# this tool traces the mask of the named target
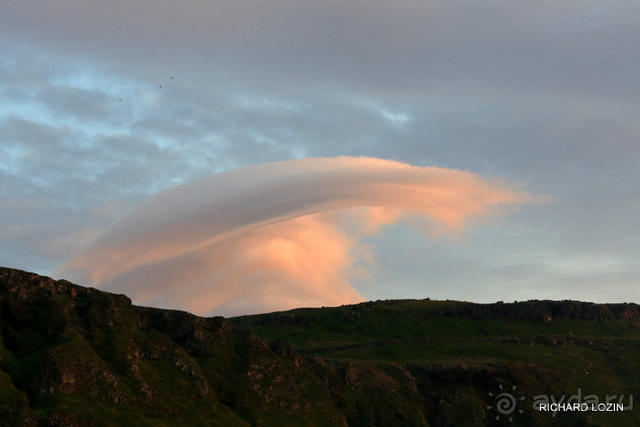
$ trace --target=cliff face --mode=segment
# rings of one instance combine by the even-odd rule
[[[531,392],[563,393],[562,383],[572,378],[560,369],[527,359],[489,357],[470,362],[463,341],[456,341],[457,348],[443,348],[440,339],[426,336],[426,329],[416,334],[404,333],[408,344],[398,338],[367,340],[367,318],[389,323],[375,311],[382,306],[370,303],[322,311],[278,314],[231,319],[197,317],[184,312],[133,306],[128,298],[12,269],[0,268],[0,425],[188,425],[361,426],[378,425],[587,425],[588,414],[577,413],[541,414],[525,404],[510,418],[495,411],[493,394],[502,386],[526,386]],[[412,308],[411,319],[430,319],[456,316],[466,319],[498,315],[493,308],[456,305],[452,307]],[[637,306],[629,305],[620,309],[578,308],[601,317],[606,315],[637,319]],[[441,351],[437,357],[426,354],[407,362],[406,355],[415,350],[416,335],[433,351]],[[577,342],[548,343],[540,336],[517,343],[518,348],[555,347]],[[321,352],[330,342],[334,349],[346,346],[362,356],[342,357]],[[328,340],[315,345],[289,344],[289,336],[312,340],[315,333],[320,340],[323,333],[332,333]],[[388,360],[363,352],[361,348],[397,352]],[[520,316],[524,311],[499,305],[494,309],[512,316]],[[536,308],[530,308],[537,325],[550,321]],[[266,332],[265,325],[282,335],[267,339],[251,331]],[[572,309],[549,306],[553,317]],[[341,327],[355,327],[359,332],[339,331]]]
[[[191,425],[248,425],[281,419],[290,424],[306,419],[321,419],[327,425],[344,425],[346,420],[315,370],[323,370],[321,363],[296,355],[282,342],[273,347],[264,339],[252,333],[236,329],[221,318],[200,318],[184,312],[137,307],[127,298],[16,270],[0,269],[0,323],[2,338],[0,350],[0,422],[9,425],[84,425],[94,423],[98,425],[157,425],[161,423]]]

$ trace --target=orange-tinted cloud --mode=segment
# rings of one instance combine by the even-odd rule
[[[508,207],[532,201],[528,194],[468,172],[430,167],[416,167],[393,161],[360,157],[338,157],[295,160],[263,164],[225,172],[164,191],[150,198],[54,273],[79,283],[126,294],[139,304],[183,309],[202,315],[229,315],[286,309],[302,306],[337,305],[362,301],[363,297],[348,283],[353,273],[358,239],[379,231],[382,226],[415,216],[428,219],[430,233],[460,232],[472,221],[502,213]]]

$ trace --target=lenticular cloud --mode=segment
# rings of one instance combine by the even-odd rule
[[[180,308],[201,315],[231,315],[279,310],[303,306],[337,305],[358,302],[364,299],[348,282],[358,257],[358,239],[379,231],[380,227],[411,217],[426,218],[430,233],[445,231],[460,232],[473,221],[502,213],[504,208],[530,201],[530,196],[469,172],[429,167],[417,167],[397,162],[372,158],[338,157],[283,161],[242,168],[217,174],[161,192],[147,200],[54,273],[79,283],[130,296],[135,303],[159,307]]]

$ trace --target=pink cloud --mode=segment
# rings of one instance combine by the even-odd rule
[[[533,200],[528,194],[468,172],[430,167],[416,167],[398,162],[364,157],[340,157],[294,160],[258,165],[225,172],[164,191],[148,199],[112,228],[53,273],[82,284],[128,295],[138,304],[182,309],[201,315],[233,315],[286,309],[303,306],[337,305],[362,301],[362,295],[349,284],[349,278],[356,274],[354,263],[367,254],[358,247],[359,238],[379,232],[384,225],[413,218],[427,219],[429,233],[460,232],[473,222],[503,213],[505,209]]]

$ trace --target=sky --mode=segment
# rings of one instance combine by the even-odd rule
[[[3,2],[0,28],[0,265],[61,277],[78,277],[77,283],[117,290],[144,304],[189,310],[204,315],[237,315],[302,305],[336,305],[361,300],[424,298],[487,302],[538,299],[569,299],[600,302],[640,302],[640,185],[640,4],[636,1],[356,1],[123,1]],[[148,260],[119,273],[121,282],[101,278],[100,252],[139,249],[138,257],[155,253],[153,229],[160,235],[174,229],[175,242],[194,236],[189,250],[172,252],[155,265],[160,270],[146,271]],[[460,221],[439,224],[445,218],[408,200],[442,188],[477,205],[479,210],[465,211],[463,202],[452,207]],[[414,194],[406,188],[386,196],[406,168],[420,175]],[[188,224],[176,213],[148,208],[164,198],[177,211],[202,219]],[[127,275],[172,278],[152,289],[137,279],[125,284]],[[215,272],[236,262],[236,282],[219,281]],[[149,224],[150,235],[137,240],[128,232]],[[223,226],[229,226],[222,243],[211,243]],[[382,165],[394,172],[382,179],[374,172]],[[226,223],[235,210],[248,222]],[[264,248],[251,262],[245,259],[252,248]],[[480,197],[497,194],[507,197],[496,202]],[[285,263],[281,254],[290,254],[298,264]],[[458,186],[460,175],[475,185]],[[272,211],[291,195],[293,203]],[[331,185],[350,190],[333,194]],[[435,169],[443,180],[431,181]],[[226,261],[208,259],[215,252]]]

